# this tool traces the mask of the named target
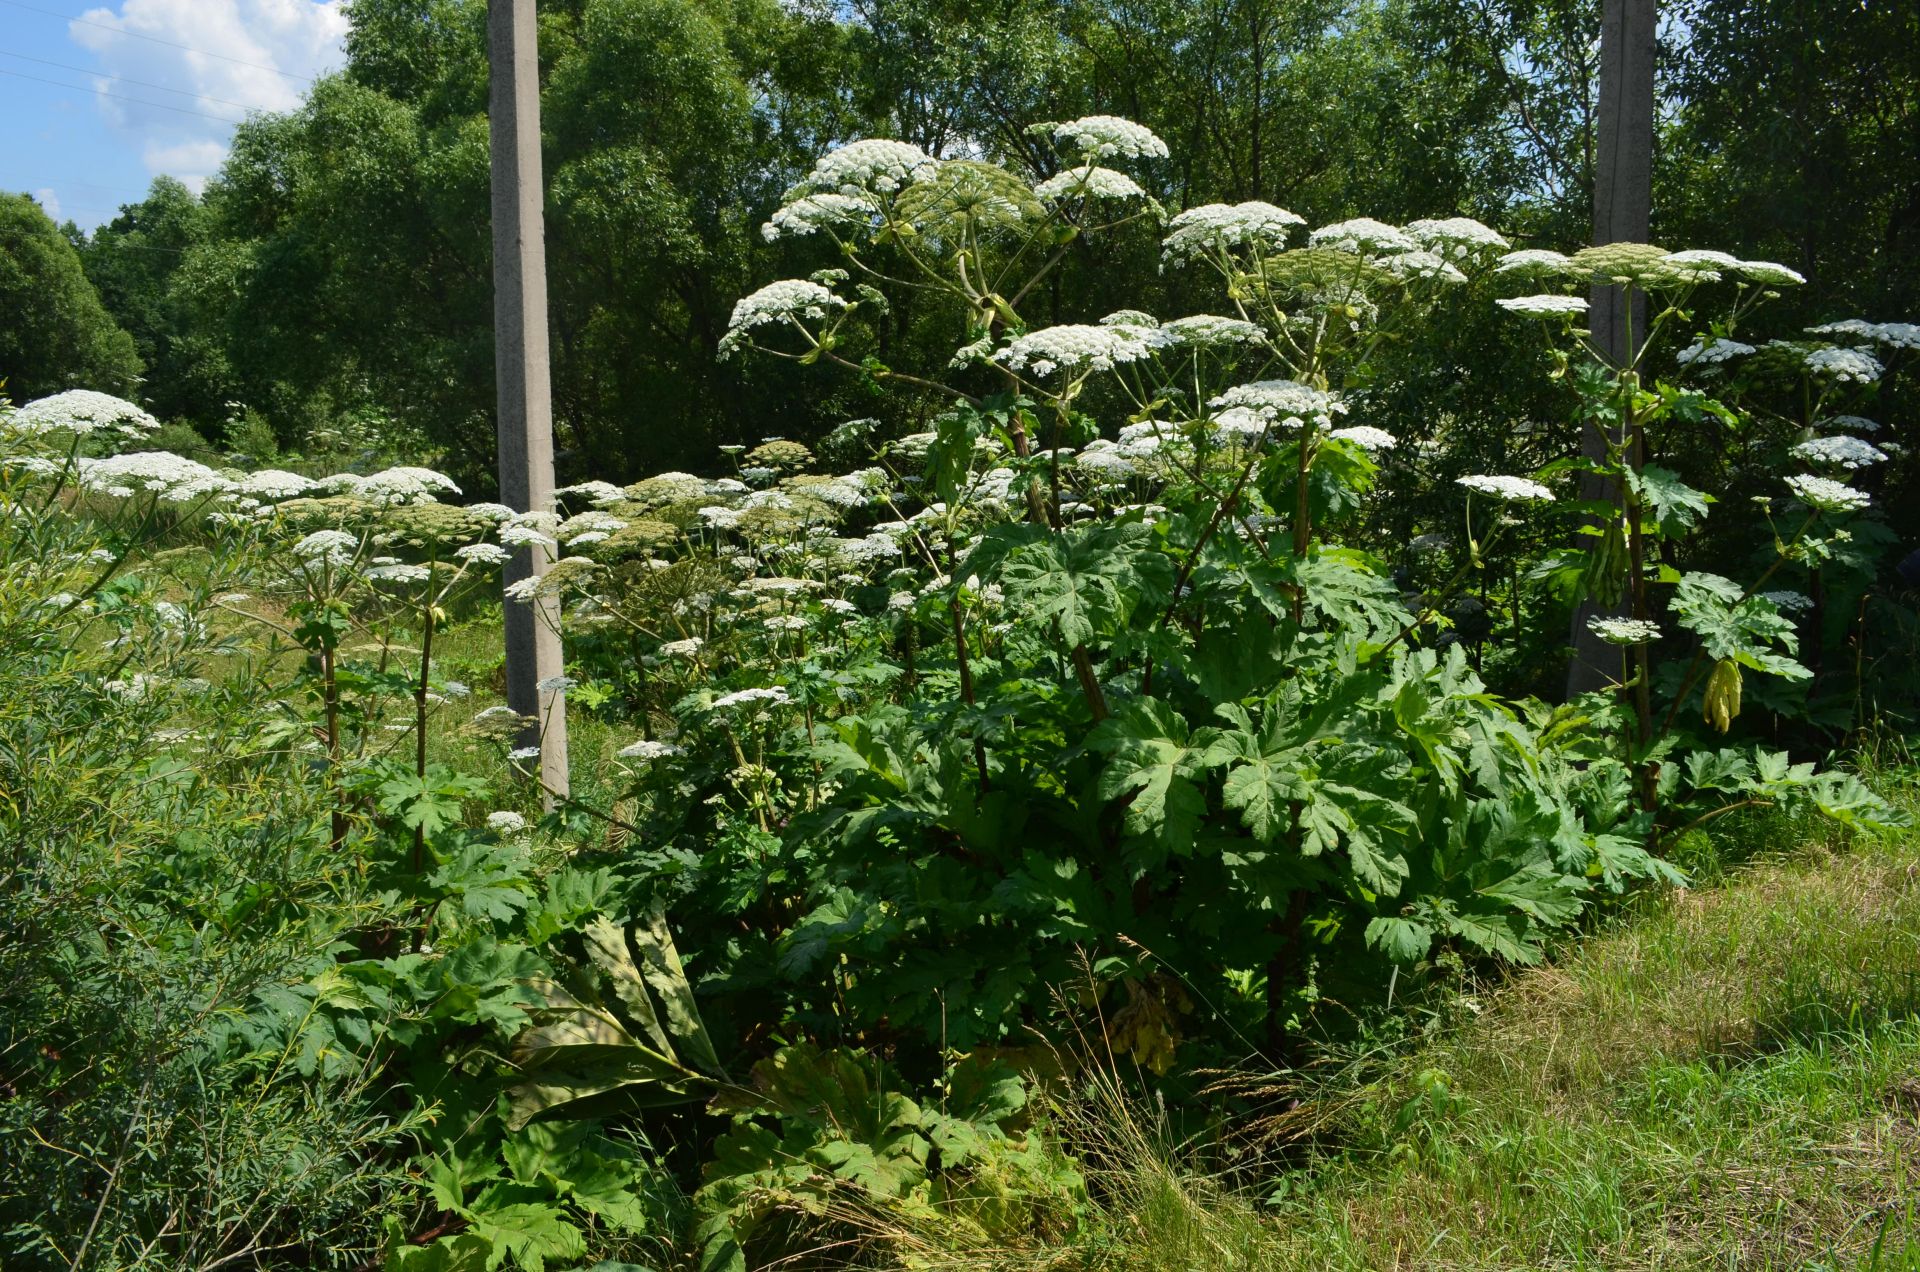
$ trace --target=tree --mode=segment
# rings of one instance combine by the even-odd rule
[[[34,200],[25,195],[0,194],[0,370],[9,397],[22,402],[78,386],[128,396],[139,382],[143,368],[132,337],[115,323],[85,272],[78,252]]]
[[[225,360],[218,344],[192,323],[176,281],[191,252],[208,239],[207,217],[196,196],[180,181],[164,176],[155,179],[144,201],[124,206],[118,216],[98,229],[79,247],[81,260],[108,313],[130,334],[148,375],[146,391],[151,411],[163,419],[182,418],[204,422],[220,419],[230,393]]]

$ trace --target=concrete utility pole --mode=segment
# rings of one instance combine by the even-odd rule
[[[1654,137],[1654,77],[1656,46],[1656,0],[1603,0],[1600,81],[1595,158],[1594,244],[1647,241],[1650,233],[1651,177]],[[1628,357],[1628,320],[1631,315],[1633,339],[1644,338],[1646,311],[1644,294],[1617,287],[1595,286],[1591,296],[1590,324],[1595,344],[1618,364]],[[1570,634],[1574,653],[1569,666],[1568,696],[1604,688],[1619,663],[1618,651],[1602,642],[1588,630],[1589,618],[1608,612],[1588,599],[1576,607]],[[1619,499],[1611,484],[1590,476],[1581,478],[1582,499]],[[1606,442],[1597,425],[1588,424],[1582,454],[1591,459],[1605,458]]]
[[[538,55],[535,0],[489,0],[490,118],[499,474],[502,501],[517,510],[551,509],[554,484],[550,364],[544,238]],[[563,673],[558,599],[546,598],[530,603],[505,602],[507,704],[518,714],[538,717],[541,725],[521,739],[523,745],[539,744],[538,774],[548,793],[569,793],[567,733],[563,692],[541,691],[540,684]],[[507,583],[545,574],[553,562],[548,548],[536,546],[517,551],[504,570]]]

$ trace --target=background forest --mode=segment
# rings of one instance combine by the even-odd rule
[[[1174,159],[1143,179],[1170,208],[1262,198],[1322,224],[1361,214],[1396,222],[1457,213],[1481,219],[1521,247],[1578,247],[1590,226],[1599,6],[1574,0],[1142,0],[1138,2],[859,0],[843,5],[765,0],[560,0],[541,6],[555,400],[562,481],[712,466],[716,446],[782,435],[810,441],[848,417],[897,416],[918,404],[883,400],[848,375],[826,382],[773,367],[720,368],[713,353],[734,301],[757,280],[795,271],[807,248],[762,241],[758,228],[827,145],[856,136],[896,136],[943,158],[978,153],[1055,163],[1025,124],[1106,111],[1140,121],[1168,140]],[[161,419],[192,424],[211,445],[271,458],[276,448],[346,453],[370,439],[441,452],[446,470],[477,494],[494,480],[484,5],[456,0],[353,0],[348,68],[315,87],[304,110],[243,125],[225,169],[199,200],[168,179],[91,236],[66,231],[107,314],[34,356],[5,350],[17,402],[76,385],[135,393]],[[1920,49],[1910,8],[1804,0],[1710,0],[1664,6],[1653,242],[1698,242],[1790,265],[1810,279],[1782,320],[1911,313],[1920,299]],[[1149,257],[1113,239],[1081,243],[1048,284],[1056,314],[1191,307],[1190,280],[1152,273]],[[1477,412],[1489,419],[1542,406],[1502,363],[1489,314],[1458,340],[1470,376],[1435,380],[1407,413]],[[903,363],[940,341],[903,302],[882,353]],[[8,240],[29,235],[32,210],[15,208]]]

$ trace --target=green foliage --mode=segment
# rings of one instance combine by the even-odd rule
[[[144,367],[133,339],[115,322],[82,267],[81,257],[39,206],[27,195],[0,194],[0,371],[7,393],[20,403],[80,386],[114,393],[131,390]]]

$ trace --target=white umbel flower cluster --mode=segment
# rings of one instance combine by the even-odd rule
[[[1862,416],[1847,414],[1842,414],[1825,418],[1818,423],[1820,427],[1831,430],[1839,430],[1850,433],[1878,434],[1883,427],[1877,422]]]
[[[18,434],[37,436],[58,432],[84,436],[102,432],[111,432],[125,438],[138,440],[160,429],[160,422],[138,406],[115,396],[90,390],[75,389],[34,400],[3,419],[8,430]]]
[[[1423,247],[1443,257],[1459,260],[1507,250],[1511,244],[1506,238],[1477,220],[1465,216],[1437,219],[1414,220],[1405,227],[1406,233]]]
[[[1037,197],[1050,202],[1068,198],[1124,199],[1145,197],[1145,190],[1131,177],[1121,172],[1089,163],[1081,167],[1064,171],[1037,184],[1033,190]]]
[[[1697,281],[1719,281],[1725,271],[1739,272],[1743,262],[1728,253],[1711,249],[1690,249],[1668,254],[1661,263],[1677,275]]]
[[[1879,379],[1883,370],[1882,364],[1871,355],[1861,350],[1835,347],[1810,351],[1805,358],[1805,365],[1812,374],[1831,376],[1838,382],[1873,383]]]
[[[861,139],[838,148],[821,157],[800,187],[801,193],[831,193],[857,195],[868,192],[891,193],[908,184],[931,179],[938,172],[939,162],[912,144],[888,139]]]
[[[1754,346],[1726,338],[1707,337],[1696,341],[1676,354],[1676,361],[1681,365],[1716,365],[1724,363],[1735,357],[1749,355],[1757,351]]]
[[[1472,492],[1507,502],[1527,503],[1536,502],[1552,502],[1555,496],[1548,487],[1534,480],[1510,475],[1468,475],[1456,478],[1456,482]]]
[[[1871,499],[1868,494],[1835,480],[1809,474],[1797,474],[1786,478],[1786,483],[1795,496],[1810,507],[1823,512],[1844,513],[1858,511],[1870,505]]]
[[[1171,320],[1158,328],[1157,343],[1166,347],[1190,349],[1227,347],[1264,344],[1267,340],[1266,332],[1257,324],[1241,319],[1202,314]]]
[[[1837,434],[1803,441],[1792,448],[1792,455],[1808,462],[1853,470],[1885,461],[1888,457],[1886,453],[1865,440],[1847,434]]]
[[[1391,449],[1397,446],[1397,439],[1390,433],[1374,426],[1358,425],[1333,430],[1329,435],[1334,440],[1349,442],[1371,452]]]
[[[294,544],[292,550],[295,556],[308,563],[324,563],[335,566],[345,566],[351,563],[359,549],[360,541],[357,536],[340,530],[324,529],[308,534]]]
[[[486,821],[487,828],[501,836],[514,836],[522,833],[528,828],[528,821],[524,815],[510,810],[501,810],[487,814]]]
[[[1169,152],[1165,142],[1146,127],[1120,117],[1108,115],[1095,115],[1051,125],[1052,136],[1058,141],[1071,144],[1088,160],[1111,158],[1135,159],[1150,158],[1166,158]]]
[[[297,497],[314,489],[317,483],[301,475],[278,469],[262,469],[247,475],[234,486],[236,493],[265,500],[279,500]]]
[[[1514,274],[1531,278],[1569,275],[1574,272],[1573,263],[1569,257],[1559,252],[1545,249],[1524,249],[1505,254],[1496,264],[1493,273]]]
[[[1333,417],[1348,410],[1347,404],[1332,393],[1293,380],[1267,380],[1236,386],[1209,400],[1209,406],[1221,412],[1218,423],[1229,424],[1235,412],[1241,412],[1263,423],[1278,423],[1288,427],[1299,428],[1310,422],[1320,428],[1331,428]]]
[[[803,237],[833,225],[865,223],[873,214],[873,207],[865,197],[831,192],[822,192],[803,196],[781,207],[761,227],[762,238],[771,243],[783,237]]]
[[[616,753],[619,758],[648,762],[654,761],[684,754],[684,748],[673,744],[647,739],[642,739],[622,748]]]
[[[1145,359],[1151,352],[1154,329],[1120,325],[1066,324],[1034,331],[1019,337],[992,355],[993,361],[1014,372],[1028,371],[1037,376],[1048,376],[1055,371],[1110,370],[1116,365]]]
[[[1311,246],[1330,248],[1364,256],[1388,256],[1418,250],[1419,244],[1405,231],[1372,218],[1360,217],[1328,225],[1312,231],[1308,238]]]
[[[1650,621],[1615,617],[1596,617],[1589,620],[1588,629],[1606,643],[1618,646],[1634,646],[1648,644],[1660,638],[1661,630],[1658,624]]]
[[[729,321],[727,331],[720,341],[720,355],[723,359],[748,339],[755,328],[772,323],[795,322],[805,318],[818,320],[849,308],[848,302],[821,284],[805,279],[787,279],[771,283],[737,301]]]
[[[791,701],[784,687],[775,687],[743,689],[719,696],[710,704],[713,710],[720,711],[763,703],[769,706],[783,705]]]
[[[1802,274],[1786,266],[1770,261],[1743,261],[1738,262],[1737,272],[1750,282],[1762,285],[1803,285],[1806,280]]]
[[[232,484],[210,468],[169,452],[134,452],[97,459],[82,459],[77,463],[81,483],[92,492],[116,498],[128,498],[139,492],[154,493],[162,502],[185,503],[229,492]]]
[[[1162,243],[1163,261],[1181,262],[1215,251],[1247,246],[1263,251],[1276,252],[1285,250],[1290,230],[1306,223],[1303,218],[1285,209],[1259,200],[1235,204],[1208,204],[1184,211],[1173,218]]]
[[[1589,310],[1589,303],[1585,298],[1567,295],[1549,293],[1518,297],[1497,299],[1496,304],[1507,311],[1527,317],[1546,318],[1570,316],[1584,314]]]

